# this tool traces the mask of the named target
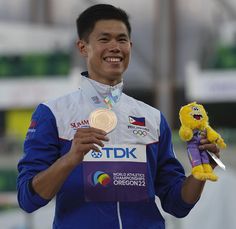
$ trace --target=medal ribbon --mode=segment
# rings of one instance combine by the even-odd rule
[[[81,83],[82,89],[85,89],[84,92],[89,99],[90,97],[90,101],[98,108],[106,106],[107,107],[110,109],[119,101],[122,93],[122,90],[118,88],[115,89],[110,91],[110,93],[103,99],[101,95],[99,95],[99,94],[90,81],[86,77],[82,76],[81,79]]]
[[[106,97],[105,97],[104,101],[108,107],[109,109],[113,109],[112,108],[119,100],[121,95],[121,91],[117,88],[117,89],[111,91],[111,93]]]

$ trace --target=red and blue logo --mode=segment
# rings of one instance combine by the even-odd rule
[[[35,129],[37,125],[37,124],[36,120],[31,120],[31,122],[29,128],[30,129]]]
[[[133,125],[140,126],[145,126],[145,117],[139,117],[129,116],[129,123]]]
[[[35,120],[31,120],[31,122],[26,135],[26,139],[24,140],[28,140],[33,138],[35,134],[37,125],[37,121]]]

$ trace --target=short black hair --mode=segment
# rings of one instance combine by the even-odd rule
[[[88,8],[80,14],[76,21],[77,31],[78,35],[80,39],[88,40],[88,38],[91,32],[92,32],[97,21],[102,20],[106,20],[113,19],[121,21],[126,25],[128,31],[128,35],[131,36],[131,27],[128,14],[123,10],[112,5],[108,4],[97,4]]]

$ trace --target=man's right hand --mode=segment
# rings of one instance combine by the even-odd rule
[[[46,199],[52,199],[60,189],[62,185],[68,176],[71,172],[78,164],[82,162],[85,154],[92,150],[99,151],[98,146],[104,147],[103,141],[108,141],[108,138],[106,136],[107,133],[102,130],[94,128],[81,128],[77,130],[72,141],[72,145],[70,151],[66,154],[53,163],[49,168],[39,173],[33,178],[32,183],[32,189],[42,197]],[[60,174],[60,176],[57,175]]]
[[[68,151],[68,156],[71,156],[76,164],[78,164],[82,162],[85,154],[89,152],[91,150],[97,151],[98,153],[99,149],[98,146],[104,147],[103,141],[109,141],[108,137],[106,136],[107,134],[106,132],[100,129],[89,127],[91,128],[79,128],[76,132],[73,139],[71,148],[69,152]]]

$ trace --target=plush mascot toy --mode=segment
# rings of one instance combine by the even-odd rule
[[[179,115],[181,126],[179,132],[180,137],[182,140],[187,142],[187,148],[188,154],[192,167],[192,175],[197,179],[202,181],[207,180],[215,181],[219,178],[214,174],[212,167],[209,163],[209,159],[207,151],[200,151],[198,147],[200,143],[202,133],[205,132],[207,139],[211,142],[217,144],[220,148],[224,148],[227,146],[221,136],[214,130],[209,126],[207,113],[202,105],[193,102],[184,106],[180,109]]]

